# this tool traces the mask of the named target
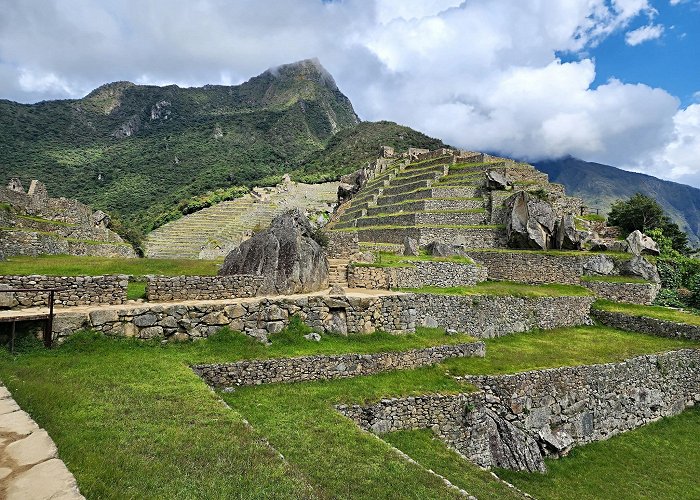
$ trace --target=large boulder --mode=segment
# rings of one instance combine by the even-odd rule
[[[620,274],[625,275],[639,277],[652,282],[657,283],[661,282],[656,266],[645,259],[644,257],[637,255],[631,259],[620,264]]]
[[[419,255],[419,245],[416,239],[407,236],[404,240],[404,255],[413,256]]]
[[[582,246],[582,241],[587,237],[587,232],[578,230],[575,224],[575,217],[571,214],[566,214],[560,218],[556,225],[556,248],[567,250],[580,250]]]
[[[489,438],[488,439],[493,466],[507,469],[532,472],[546,472],[546,467],[537,442],[530,436],[509,422],[499,417],[495,412],[485,409],[486,425]]]
[[[429,255],[437,257],[443,257],[466,256],[466,254],[463,247],[449,244],[442,243],[437,241],[433,241],[426,246],[426,250]]]
[[[625,239],[629,247],[629,251],[635,255],[640,255],[644,254],[649,255],[659,255],[660,251],[657,243],[650,237],[638,230],[635,230]]]
[[[504,175],[497,171],[493,170],[486,171],[486,180],[487,188],[493,190],[511,190],[513,185],[506,175]]]
[[[297,208],[284,213],[274,219],[269,228],[256,234],[228,254],[220,271],[219,275],[258,275],[264,278],[258,294],[279,294],[306,293],[328,288],[328,263],[324,249],[313,238],[313,230],[303,211]]]
[[[507,212],[506,221],[506,232],[509,247],[525,249],[551,249],[554,245],[554,235],[556,216],[554,209],[548,202],[535,197],[525,192],[517,192],[506,201]]]

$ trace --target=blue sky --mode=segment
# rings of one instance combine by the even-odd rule
[[[683,106],[700,101],[700,64],[700,4],[695,2],[683,2],[675,6],[665,1],[652,3],[658,14],[654,19],[654,24],[664,26],[663,32],[660,38],[632,46],[625,43],[625,32],[621,31],[610,36],[589,53],[595,58],[597,74],[594,86],[604,83],[610,78],[616,78],[628,82],[639,82],[655,87],[661,87],[680,99]],[[648,24],[648,19],[639,19],[629,25],[632,30]],[[577,54],[566,54],[565,58],[577,57]]]
[[[700,187],[700,0],[287,0],[0,0],[0,98],[30,103],[45,99],[79,98],[103,83],[124,79],[141,84],[196,86],[208,84],[236,84],[277,65],[316,57],[331,74],[363,120],[390,120],[405,124],[460,148],[495,152],[530,161],[570,155]]]

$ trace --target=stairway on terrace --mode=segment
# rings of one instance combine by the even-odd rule
[[[274,217],[292,208],[299,207],[310,212],[330,210],[337,198],[338,183],[327,183],[312,185],[289,182],[273,188],[256,188],[257,195],[249,194],[235,200],[222,202],[169,223],[149,233],[145,241],[145,257],[153,258],[214,259],[223,257],[231,250],[250,237],[254,231],[268,227]]]
[[[563,197],[563,186],[549,183],[547,176],[529,165],[478,153],[450,154],[434,157],[409,164],[397,162],[363,187],[349,203],[332,228],[337,231],[357,231],[359,242],[369,242],[401,244],[406,237],[415,238],[422,246],[436,240],[464,245],[469,248],[491,248],[504,246],[505,199],[518,190],[543,191]],[[512,181],[514,190],[502,191],[488,189],[487,173],[494,170]]]

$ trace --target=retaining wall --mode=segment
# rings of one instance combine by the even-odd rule
[[[488,268],[488,278],[494,280],[506,280],[537,284],[542,283],[581,284],[580,277],[583,273],[583,263],[581,257],[564,255],[498,251],[494,252],[469,250],[468,254],[474,261]]]
[[[0,276],[0,286],[7,289],[30,288],[65,288],[65,291],[56,292],[54,300],[55,306],[75,306],[101,304],[123,304],[127,299],[127,289],[129,276],[125,275],[64,277],[37,275],[23,276],[6,276]],[[17,309],[31,307],[48,306],[49,292],[16,292],[12,293],[2,292],[0,296],[0,306],[4,308]]]
[[[592,291],[599,297],[615,301],[644,305],[652,305],[661,288],[661,284],[653,283],[626,283],[582,280],[581,284]]]
[[[472,286],[487,279],[487,270],[483,266],[443,261],[416,261],[411,263],[411,267],[393,267],[387,268],[351,265],[348,269],[348,283],[351,288],[384,289],[407,288],[419,288],[423,286],[451,287],[462,286]]]
[[[246,386],[272,383],[338,379],[378,373],[386,371],[411,369],[439,363],[447,359],[459,357],[485,357],[485,346],[482,341],[463,344],[438,346],[399,352],[386,352],[366,354],[320,355],[291,358],[277,358],[257,360],[247,360],[234,363],[197,365],[192,368],[207,384],[218,387]]]
[[[216,300],[255,296],[264,278],[260,276],[246,275],[237,275],[233,276],[177,276],[173,277],[159,276],[149,276],[146,280],[146,292],[147,300],[152,302],[163,301],[204,300]]]
[[[508,296],[475,295],[471,296],[415,294],[413,301],[417,314],[416,320],[419,325],[448,328],[463,332],[478,338],[489,338],[536,329],[549,329],[582,325],[591,323],[589,315],[591,305],[596,298],[589,296],[570,296],[527,298]]]
[[[594,309],[590,313],[595,319],[608,326],[628,331],[644,333],[663,337],[676,338],[684,338],[692,340],[700,341],[700,326],[661,320],[653,318],[636,316],[622,313],[605,311]]]
[[[642,356],[618,363],[540,370],[509,375],[464,377],[468,381],[482,388],[478,393],[447,395],[430,394],[422,396],[386,399],[370,405],[337,405],[336,409],[364,429],[379,434],[398,430],[430,428],[446,443],[479,465],[486,467],[495,466],[534,471],[546,471],[542,456],[547,455],[558,456],[565,453],[573,446],[607,438],[667,416],[675,415],[700,401],[700,349],[687,349],[665,353]]]
[[[349,231],[345,232],[337,231],[325,231],[324,233],[328,238],[328,243],[326,248],[329,258],[339,258],[348,259],[360,251],[358,244],[358,233]]]

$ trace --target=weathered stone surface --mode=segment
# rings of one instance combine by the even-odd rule
[[[64,500],[85,499],[79,492],[75,479],[61,460],[55,458],[37,465],[13,478],[8,483],[6,492],[8,500],[24,500],[28,499],[39,500]]]
[[[55,306],[60,307],[105,304],[124,304],[127,300],[128,276],[123,275],[103,276],[73,276],[67,277],[39,275],[0,275],[0,285],[12,289],[54,288],[62,289],[54,294]],[[48,305],[49,292],[28,292],[0,293],[0,308],[13,308],[40,307]]]
[[[133,323],[138,327],[149,327],[155,325],[158,319],[156,315],[152,313],[147,313],[134,318]],[[97,324],[92,326],[98,326]]]
[[[19,466],[32,465],[55,457],[57,453],[57,448],[45,430],[41,429],[36,431],[24,438],[9,444],[5,449],[5,453]]]
[[[626,241],[629,246],[629,251],[635,255],[659,255],[660,251],[657,243],[650,237],[638,230],[634,230],[626,239]]]
[[[317,333],[313,332],[302,336],[307,340],[313,341],[317,342],[320,342],[321,340],[321,336]]]
[[[258,293],[276,294],[293,293],[303,293],[321,290],[328,286],[328,264],[324,249],[312,237],[313,231],[309,222],[301,210],[297,209],[286,212],[274,219],[269,229],[259,232],[230,253],[226,258],[219,275],[255,275],[264,277]]]
[[[597,255],[584,260],[583,268],[586,274],[597,275],[609,275],[615,270],[615,262],[611,257],[604,255]]]
[[[16,434],[20,436],[26,436],[40,429],[37,425],[26,412],[20,410],[5,414],[0,415],[0,427],[4,432],[8,432]]]
[[[404,238],[404,255],[416,256],[419,255],[419,247],[418,242],[416,239],[409,237]]]
[[[486,415],[488,439],[492,462],[492,466],[516,470],[534,472],[546,472],[546,467],[536,441],[519,429],[490,410],[485,410]]]
[[[12,398],[2,398],[0,401],[0,415],[9,413],[20,410],[20,408]]]
[[[93,325],[101,325],[106,323],[113,322],[118,320],[118,313],[114,310],[103,309],[90,312],[90,320]]]
[[[451,257],[455,256],[464,255],[464,250],[462,247],[443,243],[439,241],[434,241],[429,244],[426,247],[428,254],[433,256],[440,257]]]
[[[548,202],[539,199],[521,190],[506,201],[506,235],[509,247],[527,249],[549,249],[553,247],[556,216],[554,209]]]
[[[655,283],[660,283],[661,281],[656,266],[652,264],[643,257],[638,255],[633,258],[620,264],[620,268],[621,274],[625,275],[641,277],[642,278]]]
[[[15,297],[15,293],[11,292],[0,292],[0,309],[13,308],[19,304]],[[12,287],[4,283],[0,285],[0,290],[8,290],[12,289]]]
[[[498,190],[508,190],[512,189],[512,183],[507,176],[495,170],[487,170],[486,175],[487,189]]]
[[[559,219],[556,226],[556,248],[566,250],[580,250],[582,245],[582,241],[586,232],[577,230],[574,217],[572,214],[566,214]]]
[[[340,297],[345,296],[345,291],[342,286],[341,286],[337,284],[333,284],[330,289],[329,294],[331,297]]]

